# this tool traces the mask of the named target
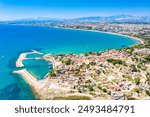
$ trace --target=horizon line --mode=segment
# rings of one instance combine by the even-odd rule
[[[100,15],[86,16],[81,17],[83,16],[79,17],[66,18],[52,17],[46,17],[42,16],[44,17],[41,16],[33,18],[35,17],[26,17],[22,18],[12,19],[6,20],[8,19],[4,20],[0,20],[1,21],[13,21],[26,20],[47,20],[45,19],[50,20],[67,20],[76,19],[83,18],[96,17],[103,17],[108,18],[106,17],[120,16],[127,16],[140,17],[150,17],[149,15],[135,15],[125,14],[122,14],[118,15],[110,15],[104,16]]]

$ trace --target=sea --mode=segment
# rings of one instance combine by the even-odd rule
[[[36,50],[45,54],[50,54],[54,55],[61,54],[67,54],[71,53],[78,54],[90,52],[97,52],[106,50],[111,49],[118,49],[128,47],[132,45],[140,43],[140,42],[131,38],[108,33],[98,32],[79,30],[64,29],[47,27],[33,26],[8,25],[4,24],[0,24],[0,100],[35,100],[35,96],[32,91],[29,85],[23,79],[20,75],[15,74],[11,73],[15,70],[17,70],[20,68],[16,68],[15,64],[17,59],[21,53],[25,52],[29,52],[32,50]],[[42,79],[51,69],[48,62],[40,60],[39,61],[33,60],[25,60],[24,63],[28,71],[39,79]],[[29,55],[28,57],[30,58],[40,56],[35,54],[33,55]]]

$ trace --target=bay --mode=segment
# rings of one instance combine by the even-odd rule
[[[85,31],[79,30],[62,29],[46,27],[32,26],[25,26],[5,25],[0,25],[0,99],[13,100],[15,99],[20,100],[35,99],[35,98],[32,91],[26,82],[18,75],[12,74],[12,71],[16,70],[15,63],[20,53],[25,52],[31,51],[32,49],[37,50],[46,54],[50,53],[55,55],[56,54],[60,54],[73,53],[77,54],[89,52],[94,52],[103,51],[109,49],[117,49],[126,47],[139,43],[139,41],[132,39],[128,37],[111,34],[100,32]],[[41,78],[47,73],[48,69],[48,64],[44,62],[37,62],[29,61],[25,63],[30,72]],[[38,68],[46,69],[43,72],[39,69]],[[40,71],[41,72],[40,74],[36,74]],[[35,55],[29,55],[32,56],[37,56]]]

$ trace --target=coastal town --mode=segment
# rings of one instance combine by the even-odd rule
[[[93,99],[91,100],[99,99],[122,100],[145,100],[150,99],[150,38],[150,24],[92,24],[94,23],[86,24],[80,22],[76,24],[66,24],[56,25],[53,27],[62,28],[80,29],[89,30],[102,31],[106,32],[115,33],[123,35],[132,37],[140,41],[141,43],[133,46],[121,49],[115,50],[114,49],[101,52],[92,52],[80,54],[67,54],[51,55],[47,54],[42,56],[41,59],[52,63],[53,68],[42,80],[38,80],[34,77],[25,69],[18,71],[13,72],[22,75],[32,88],[38,99]],[[16,67],[23,66],[23,61],[25,58],[24,54],[21,54],[16,63]],[[43,23],[39,26],[52,26],[47,24]],[[31,54],[30,52],[26,54]]]

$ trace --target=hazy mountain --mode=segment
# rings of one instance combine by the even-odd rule
[[[120,23],[118,22],[123,23],[150,23],[150,17],[148,16],[138,16],[124,15],[117,15],[115,16],[101,17],[102,16],[90,17],[85,17],[72,19],[72,21],[81,21],[79,22],[83,21],[84,23],[84,21],[88,22],[86,21],[91,22],[96,22],[105,23],[103,22],[108,23],[116,23],[114,22],[118,23],[116,22]]]
[[[150,23],[150,16],[140,16],[124,15],[117,15],[113,16],[106,16],[108,17],[101,16],[89,17],[85,17],[70,19],[68,19],[64,20],[66,19],[50,18],[43,17],[33,18],[28,18],[12,21],[10,22],[27,22],[25,23],[30,22],[51,22],[64,23],[68,22],[66,23],[71,22],[69,23],[73,22],[72,23],[76,22],[79,23],[77,22],[83,23],[81,22],[85,23],[89,23],[87,22],[92,23],[90,22],[97,23]]]

